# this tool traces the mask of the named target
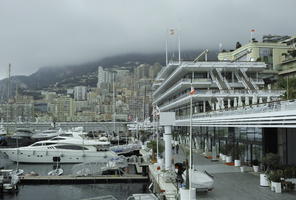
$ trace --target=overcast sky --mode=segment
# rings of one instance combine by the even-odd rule
[[[217,49],[221,42],[225,48],[233,47],[236,41],[247,42],[250,38],[250,29],[256,29],[255,35],[258,39],[264,34],[296,35],[295,13],[296,0],[46,0],[0,0],[0,78],[6,77],[8,63],[12,63],[12,74],[30,74],[43,66],[59,66],[69,64],[81,63],[96,60],[106,56],[134,52],[146,53],[163,51],[165,42],[166,30],[170,28],[178,28],[181,32],[182,49],[190,49],[213,48]]]

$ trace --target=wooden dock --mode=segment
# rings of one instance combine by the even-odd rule
[[[20,177],[20,184],[88,184],[109,183],[140,183],[147,182],[149,181],[148,176],[135,175],[113,176],[108,175],[104,176],[76,176],[66,175],[64,176],[26,176]]]

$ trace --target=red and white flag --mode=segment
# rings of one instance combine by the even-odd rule
[[[192,95],[196,93],[196,91],[192,85],[191,87],[191,92],[190,90],[189,95]]]

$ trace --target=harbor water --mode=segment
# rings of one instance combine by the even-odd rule
[[[148,187],[147,183],[113,183],[111,184],[82,184],[66,185],[62,184],[40,185],[20,185],[18,193],[14,194],[1,194],[0,199],[15,200],[76,200],[95,197],[100,196],[112,195],[119,200],[123,200],[127,199],[131,195],[137,193],[146,193]],[[54,166],[50,164],[24,164],[20,163],[19,168],[24,170],[25,173],[35,172],[41,175],[46,175]],[[64,171],[64,175],[68,175],[72,173],[72,168],[75,164],[61,164]],[[16,169],[16,163],[11,162],[6,160],[1,160],[3,165],[5,161],[5,168],[10,169]]]

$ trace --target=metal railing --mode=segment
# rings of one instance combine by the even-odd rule
[[[238,115],[247,114],[262,113],[280,111],[284,111],[289,110],[296,109],[296,101],[292,100],[288,101],[276,101],[258,104],[254,104],[252,105],[239,107],[235,108],[231,108],[220,110],[203,113],[193,114],[193,118],[199,118],[216,117],[223,116]],[[185,115],[183,116],[177,116],[176,119],[178,120],[185,119],[189,119],[190,115]]]
[[[220,98],[218,97],[239,97],[239,96],[243,97],[248,96],[248,97],[252,97],[256,95],[258,97],[269,97],[267,96],[276,97],[281,95],[286,91],[282,90],[236,90],[235,89],[229,90],[221,90],[217,89],[219,90],[197,90],[195,95],[193,95],[193,97],[204,96],[208,96]],[[159,106],[161,110],[164,106],[174,103],[179,100],[187,97],[190,95],[187,93],[185,93],[181,95],[171,100],[170,100],[163,104]]]

